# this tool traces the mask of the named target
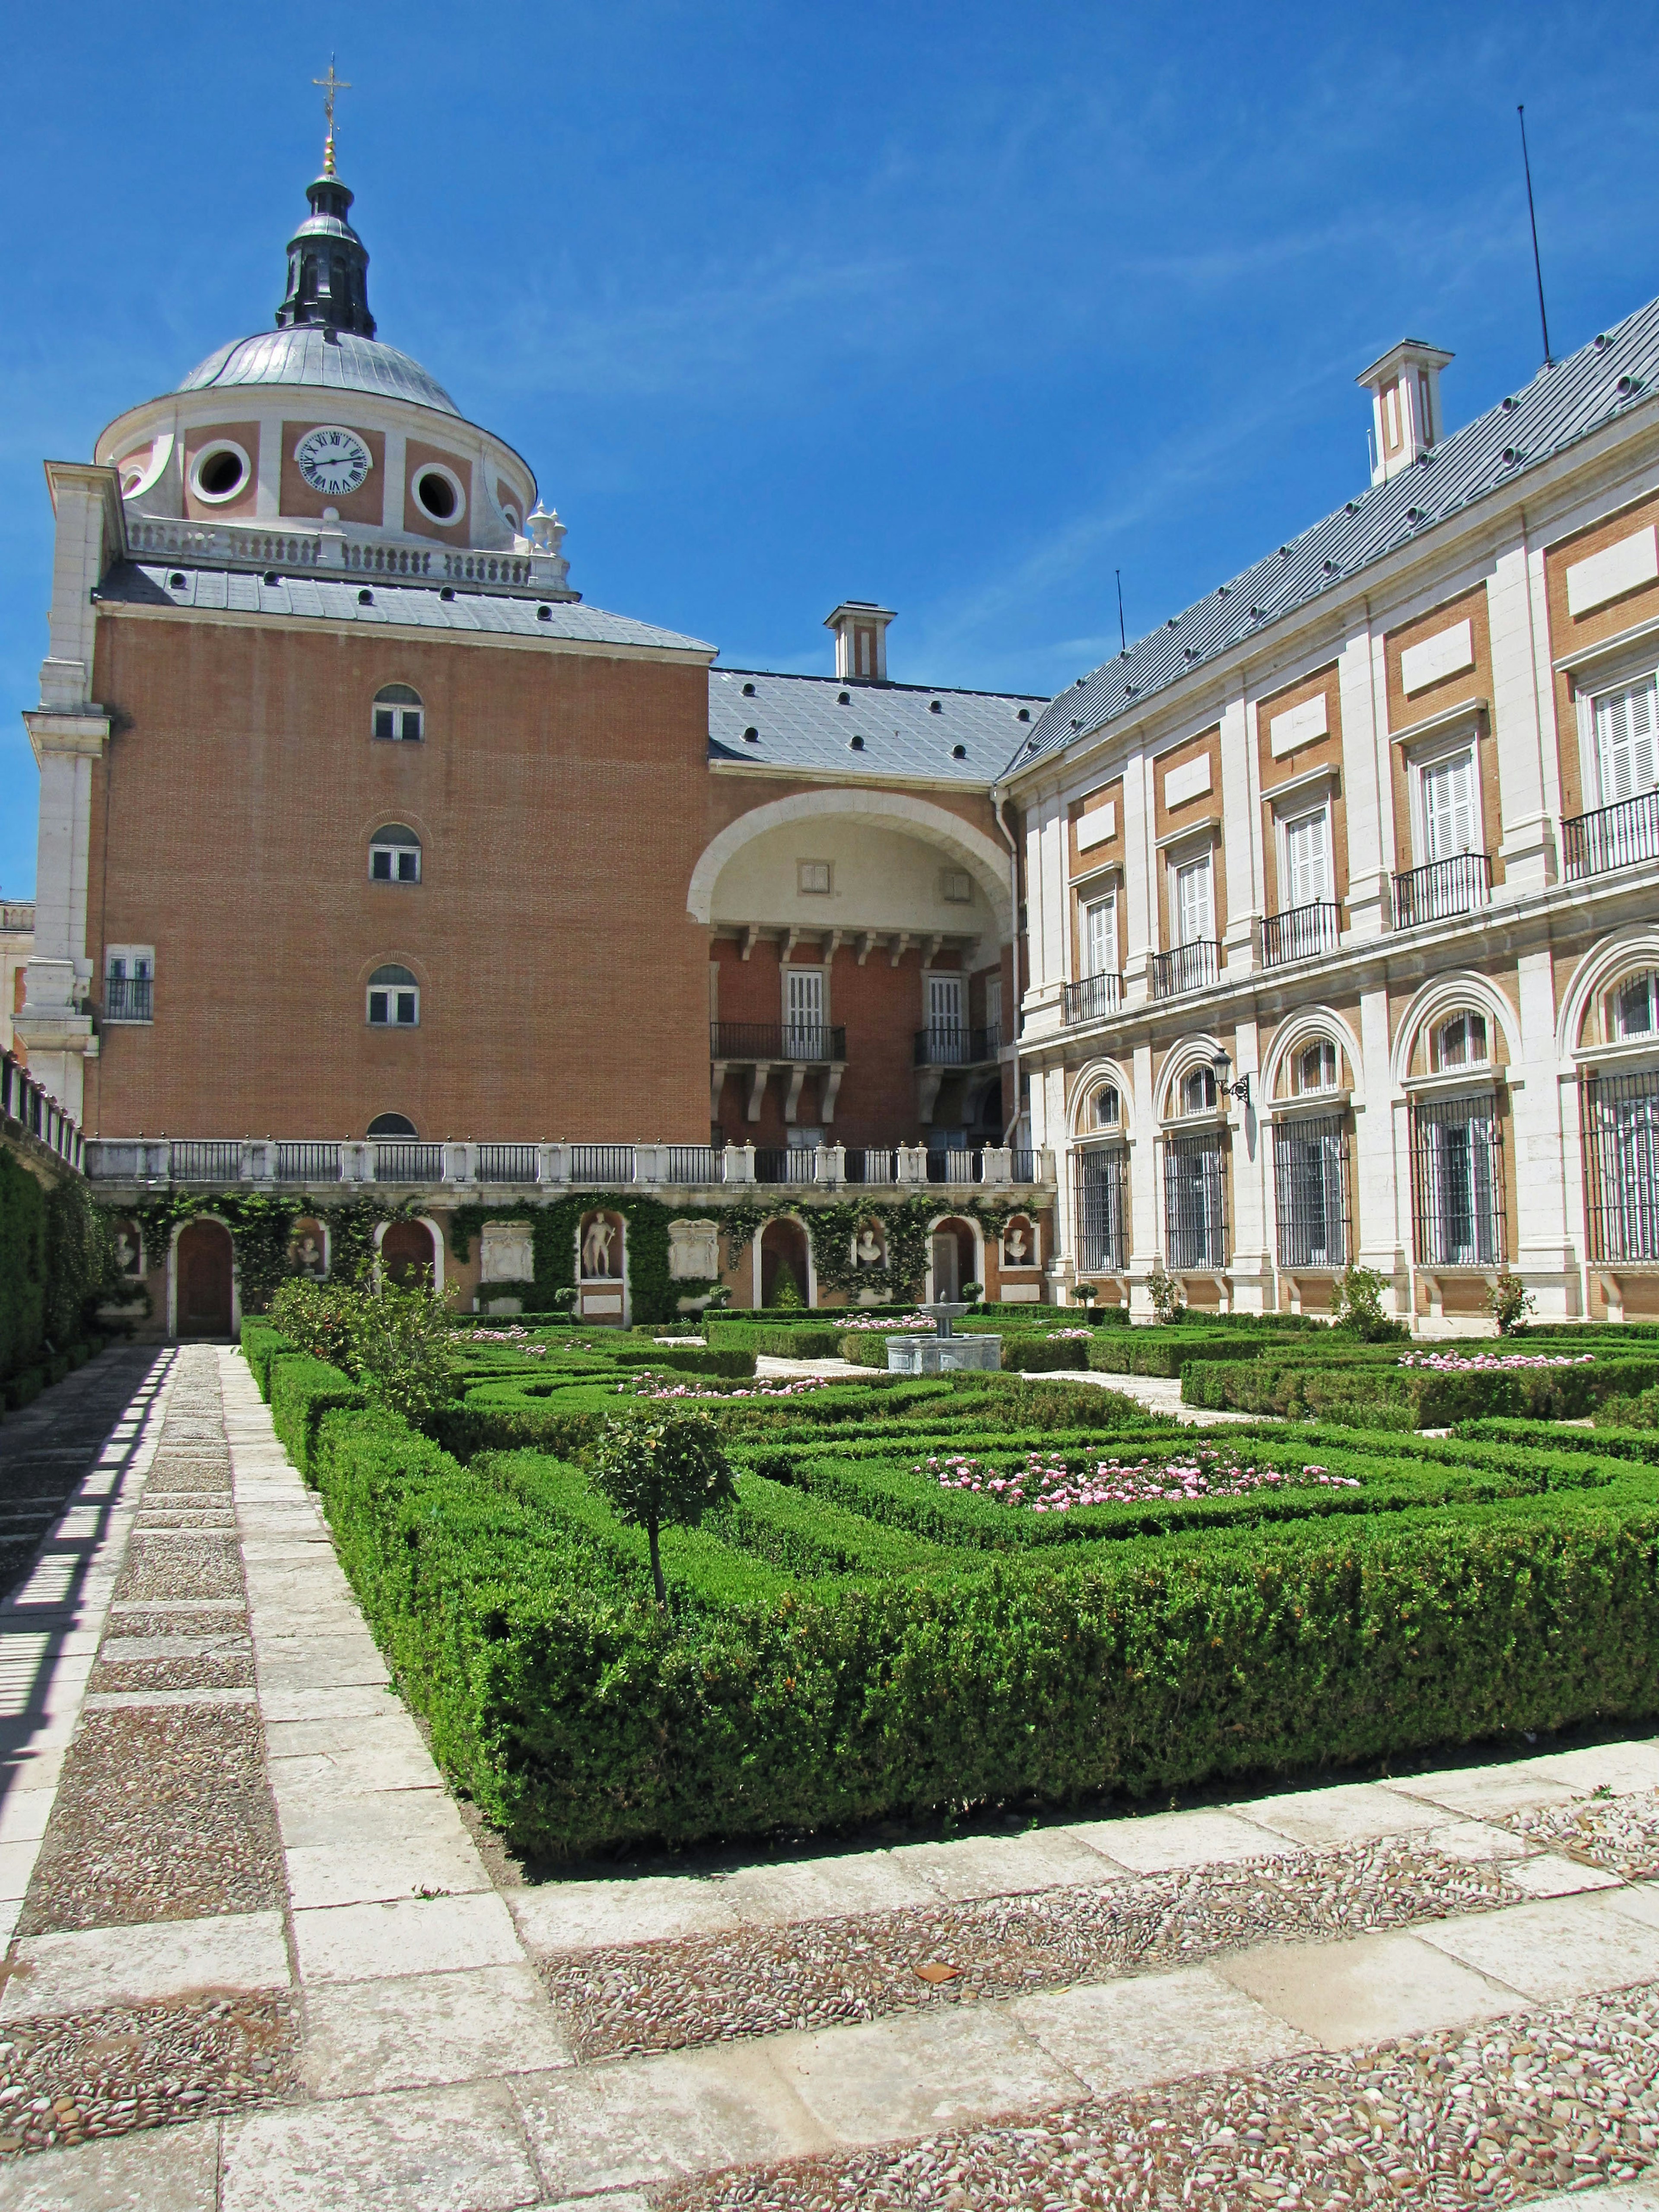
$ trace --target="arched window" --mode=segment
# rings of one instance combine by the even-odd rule
[[[1338,1081],[1338,1060],[1334,1042],[1322,1039],[1304,1048],[1297,1057],[1297,1091],[1303,1095],[1336,1089]]]
[[[1632,1041],[1653,1038],[1659,1031],[1659,973],[1650,969],[1624,976],[1607,996],[1607,1033],[1610,1040]]]
[[[402,824],[386,824],[375,831],[369,845],[369,878],[375,882],[412,884],[421,881],[422,848],[417,835]]]
[[[1215,1077],[1210,1067],[1200,1066],[1191,1069],[1182,1079],[1181,1089],[1181,1110],[1183,1115],[1196,1115],[1213,1110],[1217,1102]]]
[[[417,1133],[415,1125],[404,1115],[395,1113],[386,1113],[376,1116],[368,1124],[366,1133],[368,1138],[415,1138]]]
[[[1469,1009],[1458,1012],[1439,1026],[1433,1035],[1431,1058],[1435,1072],[1452,1072],[1486,1065],[1489,1056],[1486,1019],[1482,1013]]]
[[[420,994],[416,978],[401,965],[388,964],[377,968],[370,978],[367,994],[367,1019],[370,1025],[412,1026],[418,1024]]]
[[[1120,1126],[1121,1118],[1120,1093],[1114,1085],[1103,1085],[1095,1092],[1091,1103],[1093,1126],[1098,1128],[1115,1129]]]
[[[385,685],[374,695],[373,732],[375,738],[418,742],[423,736],[423,706],[419,694],[411,687],[398,683]]]

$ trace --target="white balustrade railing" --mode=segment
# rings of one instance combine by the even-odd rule
[[[555,552],[425,546],[351,532],[338,524],[311,532],[275,526],[198,521],[128,513],[125,519],[128,550],[136,558],[177,559],[196,564],[289,574],[337,571],[445,583],[562,600],[571,600],[568,562]]]
[[[320,1188],[338,1184],[474,1193],[487,1186],[494,1189],[657,1188],[700,1190],[733,1186],[1024,1188],[1052,1185],[1056,1178],[1053,1152],[1014,1154],[1006,1147],[941,1152],[920,1146],[856,1151],[833,1144],[774,1152],[749,1144],[707,1146],[653,1144],[486,1143],[393,1139],[175,1139],[162,1138],[85,1139],[85,1173],[94,1182],[110,1185]]]

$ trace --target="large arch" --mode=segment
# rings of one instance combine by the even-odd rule
[[[1336,1043],[1346,1056],[1352,1078],[1352,1095],[1356,1104],[1364,1104],[1364,1073],[1358,1039],[1347,1020],[1335,1010],[1318,1003],[1297,1011],[1278,1025],[1261,1068],[1261,1090],[1264,1103],[1277,1098],[1279,1081],[1288,1060],[1298,1051],[1315,1042],[1328,1041]]]
[[[1561,1000],[1559,1017],[1557,1047],[1562,1066],[1570,1067],[1580,1046],[1580,1032],[1595,1000],[1628,970],[1644,966],[1659,968],[1659,930],[1650,926],[1626,928],[1599,944],[1580,962]]]
[[[713,921],[714,890],[722,870],[746,844],[769,832],[800,821],[863,817],[876,825],[907,830],[938,848],[970,872],[989,902],[999,939],[1006,943],[1012,933],[1012,915],[1008,878],[1009,857],[1005,848],[957,815],[936,805],[900,793],[841,787],[797,794],[762,805],[742,815],[711,840],[696,862],[687,886],[687,911],[693,920],[706,926]]]
[[[1484,1012],[1504,1035],[1511,1070],[1522,1060],[1517,1014],[1509,1000],[1487,978],[1468,969],[1434,978],[1422,986],[1407,1006],[1396,1030],[1391,1053],[1390,1076],[1395,1091],[1403,1092],[1410,1075],[1417,1041],[1425,1027],[1467,1006]]]

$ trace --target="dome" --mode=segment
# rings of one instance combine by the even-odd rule
[[[409,356],[375,339],[350,331],[304,324],[258,333],[224,346],[198,365],[176,388],[179,392],[268,386],[298,386],[400,399],[459,416],[457,404],[424,368]]]

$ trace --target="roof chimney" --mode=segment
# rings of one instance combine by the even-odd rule
[[[1371,482],[1374,486],[1388,481],[1438,443],[1444,434],[1439,392],[1439,373],[1455,356],[1413,338],[1399,342],[1357,378],[1357,382],[1371,392],[1373,401],[1373,449]]]
[[[896,617],[895,611],[868,602],[842,602],[825,619],[825,626],[835,631],[836,638],[836,676],[842,682],[887,683],[885,635],[889,623]]]

